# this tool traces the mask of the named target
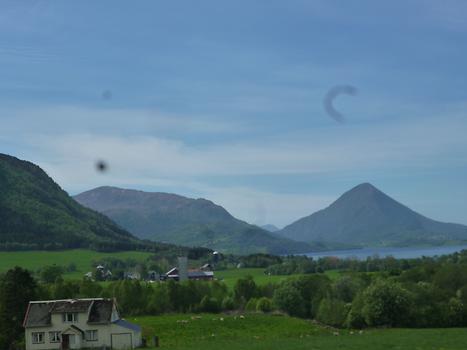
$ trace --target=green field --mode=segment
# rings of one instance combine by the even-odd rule
[[[263,268],[242,268],[240,269],[233,269],[218,271],[215,272],[215,277],[223,281],[229,288],[233,288],[233,287],[238,279],[248,276],[252,276],[258,285],[263,285],[269,283],[277,283],[292,277],[297,277],[301,275],[266,275]],[[339,271],[331,270],[324,273],[332,279],[337,279],[340,275]]]
[[[0,252],[0,273],[4,272],[16,266],[22,267],[34,272],[42,267],[55,264],[66,267],[71,263],[76,264],[77,271],[63,274],[65,279],[81,279],[84,273],[92,270],[92,262],[99,259],[107,257],[115,257],[124,260],[129,258],[144,262],[152,253],[133,251],[110,253],[102,253],[90,250],[80,249],[75,250],[57,251],[30,251],[8,252]],[[257,284],[261,285],[280,282],[291,277],[296,277],[301,275],[279,276],[270,276],[265,274],[263,268],[246,268],[238,269],[234,268],[229,270],[215,271],[216,278],[223,281],[230,288],[232,289],[238,279],[249,275],[252,276]],[[340,276],[340,272],[335,270],[325,272],[331,279],[335,279]]]
[[[233,349],[279,349],[283,350],[296,349],[331,350],[337,349],[352,350],[371,349],[369,350],[396,349],[401,350],[466,349],[467,339],[467,329],[388,329],[356,331],[327,329],[319,326],[309,321],[283,316],[278,316],[255,314],[245,314],[242,319],[239,315],[175,315],[143,317],[128,319],[142,326],[144,334],[148,339],[155,335],[159,336],[161,348],[177,350],[188,349],[201,349],[205,350],[216,349],[228,350]]]
[[[0,252],[0,274],[15,266],[19,266],[36,272],[41,267],[54,264],[66,267],[71,263],[75,263],[77,268],[75,272],[65,274],[64,277],[70,279],[81,279],[84,273],[92,270],[92,261],[106,257],[116,257],[123,260],[130,258],[140,261],[146,260],[151,254],[149,253],[133,251],[128,252],[108,253],[102,253],[89,250],[80,250],[54,251],[31,251],[9,252]]]

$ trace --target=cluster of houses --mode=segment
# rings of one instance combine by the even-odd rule
[[[149,271],[147,276],[145,279],[151,282],[156,282],[172,280],[178,281],[189,280],[204,280],[208,281],[214,279],[214,273],[211,264],[206,264],[197,269],[187,269],[187,258],[182,257],[178,259],[178,266],[171,269],[165,273],[161,274],[156,271]],[[113,276],[110,270],[101,265],[97,265],[95,273],[99,274],[99,280],[110,280]],[[133,280],[141,280],[143,279],[140,272],[134,271],[128,271],[124,273],[124,279]],[[92,272],[88,272],[83,276],[89,279],[96,279]]]

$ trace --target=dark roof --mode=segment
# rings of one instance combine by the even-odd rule
[[[99,323],[110,322],[113,308],[113,300],[107,299],[100,300],[96,300],[94,301],[90,311],[89,316],[88,323]]]
[[[30,303],[28,308],[24,322],[24,327],[36,327],[47,326],[51,324],[51,317],[50,310],[54,303],[42,302],[44,303]]]
[[[141,332],[141,327],[135,324],[134,324],[122,319],[121,319],[114,322],[113,323],[122,327],[125,328],[138,332]]]
[[[56,301],[51,311],[53,313],[76,312],[87,312],[93,301],[93,300],[88,299],[82,300],[76,299],[78,300],[72,300]]]
[[[214,275],[214,273],[210,271],[190,270],[192,271],[188,271],[188,277],[194,278],[201,277],[213,277]]]
[[[57,313],[72,312],[89,313],[88,322],[91,323],[106,323],[111,322],[111,316],[114,305],[114,301],[110,299],[78,299],[76,300],[61,300],[39,301],[30,302],[26,313],[23,325],[25,327],[41,327],[51,325],[51,313]]]

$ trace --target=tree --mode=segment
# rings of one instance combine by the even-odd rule
[[[0,349],[9,349],[13,348],[15,343],[20,339],[23,331],[22,326],[22,322],[24,318],[29,301],[36,300],[36,282],[28,271],[16,266],[14,269],[8,271],[0,280],[0,328],[2,335],[0,338]]]
[[[41,269],[40,276],[41,281],[45,283],[53,283],[57,281],[58,280],[62,279],[63,271],[64,273],[64,268],[60,266],[54,265],[49,265],[51,266],[46,266]]]
[[[344,276],[336,281],[333,286],[334,293],[337,298],[345,302],[350,303],[355,297],[360,287],[356,279],[349,276]]]
[[[306,311],[305,302],[299,290],[295,286],[290,283],[286,282],[280,287],[276,290],[274,294],[273,301],[277,308],[285,312],[292,316],[302,317],[306,316]]]
[[[236,302],[241,302],[246,303],[252,298],[257,296],[258,289],[256,284],[254,281],[252,276],[246,276],[246,277],[238,279],[234,287],[234,293]]]
[[[316,317],[318,321],[331,326],[336,327],[341,327],[344,325],[348,312],[349,308],[347,307],[346,303],[341,300],[329,298],[321,299]]]
[[[412,298],[409,292],[398,283],[387,280],[378,280],[365,290],[364,295],[365,303],[363,307],[362,312],[366,322],[370,326],[403,326],[408,324],[412,305]]]

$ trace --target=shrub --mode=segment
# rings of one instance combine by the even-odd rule
[[[234,310],[235,308],[235,304],[233,298],[229,297],[225,297],[222,302],[222,309],[227,311]]]
[[[272,311],[273,309],[273,305],[271,299],[264,297],[263,297],[259,299],[256,305],[256,310],[260,312],[267,313]]]
[[[325,298],[320,302],[317,314],[317,320],[325,324],[335,327],[342,327],[345,323],[349,308],[346,303],[341,300],[328,298]]]
[[[287,313],[292,316],[303,317],[306,315],[306,309],[304,300],[301,295],[299,291],[296,287],[289,283],[285,283],[279,288],[275,291],[273,301],[279,310],[283,311]]]
[[[217,299],[212,297],[206,296],[204,296],[200,303],[200,310],[204,312],[211,313],[217,313],[221,312],[219,303]]]
[[[411,311],[412,301],[411,294],[399,284],[388,280],[378,280],[367,288],[364,293],[365,303],[362,312],[366,322],[370,326],[402,326],[407,325]]]
[[[247,303],[245,307],[245,310],[248,311],[256,311],[257,307],[257,305],[258,299],[254,298],[251,298]]]

